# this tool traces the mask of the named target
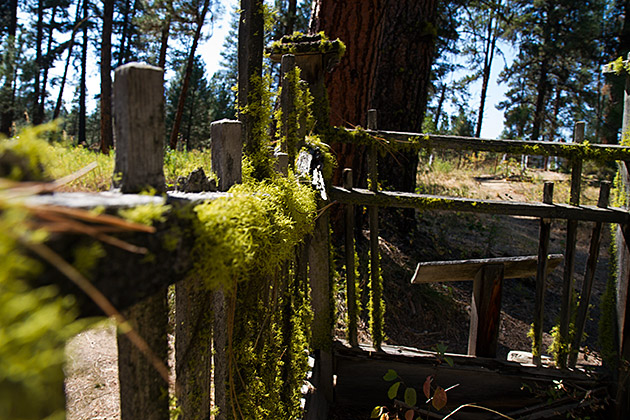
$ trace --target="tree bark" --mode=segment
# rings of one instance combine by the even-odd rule
[[[193,67],[193,63],[197,46],[201,33],[202,28],[204,24],[205,18],[209,8],[209,0],[205,0],[203,6],[201,13],[198,15],[196,31],[193,38],[193,42],[189,53],[181,92],[179,96],[177,109],[169,142],[171,149],[175,149],[177,145],[179,131],[183,114],[186,96]]]
[[[404,0],[393,2],[382,0],[354,0],[343,2],[328,0],[317,0],[314,5],[314,16],[311,30],[323,31],[331,38],[339,38],[346,43],[347,50],[339,65],[328,77],[327,84],[331,110],[331,125],[365,126],[367,110],[373,108],[378,110],[378,125],[380,129],[420,132],[424,117],[436,36],[437,0]],[[417,153],[398,153],[379,159],[379,179],[383,184],[397,190],[414,191],[417,162]],[[339,164],[332,183],[341,183],[341,169],[351,166],[356,173],[357,187],[365,186],[366,165],[363,151],[349,145],[335,146]]]
[[[13,108],[14,104],[14,99],[15,61],[15,40],[17,29],[17,0],[10,0],[9,9],[7,39],[6,49],[2,54],[4,62],[7,64],[7,73],[5,76],[5,81],[0,92],[0,134],[6,135],[7,137],[11,135],[11,129],[13,124],[14,112]]]
[[[113,145],[112,106],[112,89],[111,66],[111,52],[112,46],[111,42],[113,18],[114,0],[103,0],[103,22],[101,48],[101,92],[100,105],[101,117],[100,126],[101,148],[101,153],[109,153]]]

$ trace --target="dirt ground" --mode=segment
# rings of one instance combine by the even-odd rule
[[[381,247],[386,309],[385,330],[389,343],[432,350],[439,342],[447,346],[447,352],[466,353],[472,282],[414,285],[408,284],[418,262],[427,261],[530,255],[537,255],[539,221],[531,218],[440,212],[415,212],[417,227],[401,236],[394,227],[400,218],[400,210],[382,210]],[[120,419],[117,368],[116,327],[108,320],[75,337],[67,346],[67,419],[72,420],[97,419]],[[533,278],[506,280],[503,290],[499,357],[505,358],[510,350],[530,351],[532,342],[526,336],[533,318],[535,282]],[[610,230],[605,226],[591,303],[594,307],[587,325],[587,353],[590,364],[597,360],[597,337],[598,305],[608,277]],[[514,182],[489,177],[477,179],[473,184],[489,198],[520,201],[527,200]],[[544,331],[549,332],[557,319],[560,308],[562,269],[561,265],[549,276],[545,301]],[[576,290],[580,290],[593,225],[580,222],[577,243]],[[564,253],[567,222],[553,221],[550,253]],[[360,322],[360,341],[369,342],[367,315],[365,310]],[[358,242],[359,253],[367,254],[368,232],[363,231],[363,240]],[[566,175],[552,172],[540,175],[566,182]],[[341,302],[337,308],[339,320],[344,318],[345,307]],[[340,338],[344,336],[344,325],[340,322],[336,331]],[[546,332],[543,343],[548,346],[552,340]],[[363,308],[367,308],[367,291],[363,298]]]

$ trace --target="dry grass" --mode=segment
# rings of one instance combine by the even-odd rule
[[[114,172],[114,153],[106,155],[82,146],[75,146],[55,143],[49,145],[46,155],[48,159],[47,166],[49,174],[53,179],[59,179],[80,169],[93,162],[97,164],[96,168],[86,175],[64,187],[61,191],[105,191],[110,189]],[[195,169],[201,167],[210,177],[211,167],[211,156],[209,151],[168,151],[164,155],[164,170],[167,187],[172,187],[179,176],[186,176]]]
[[[417,181],[417,191],[420,193],[492,200],[498,200],[532,202],[538,202],[542,201],[544,181],[554,182],[554,201],[558,203],[565,203],[569,201],[570,187],[570,175],[566,173],[532,168],[521,170],[520,164],[513,159],[503,162],[491,155],[480,153],[477,158],[471,155],[445,157],[447,158],[434,157],[430,166],[428,158],[421,159],[420,169]],[[599,193],[598,180],[591,177],[582,177],[581,204],[590,205],[596,205]]]

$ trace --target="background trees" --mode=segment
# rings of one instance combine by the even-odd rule
[[[325,0],[273,0],[273,26],[266,31],[267,42],[295,31],[306,32],[312,7],[315,12],[310,29],[326,31],[331,38],[339,37],[348,45],[347,54],[328,80],[332,125],[365,125],[366,110],[371,107],[380,109],[379,125],[383,128],[403,130],[482,134],[490,106],[487,99],[498,79],[504,96],[498,106],[505,113],[503,136],[555,141],[568,139],[573,120],[587,119],[591,141],[618,142],[621,89],[618,79],[601,77],[600,65],[630,52],[629,0],[596,0],[592,2],[507,0],[384,2],[379,0],[336,2]],[[237,53],[238,14],[226,12],[233,27],[226,39],[213,41],[216,48],[222,43],[222,66],[212,74],[205,72],[195,49],[212,35],[214,22],[228,8],[238,9],[240,3],[214,0],[24,0],[6,0],[0,6],[0,132],[9,135],[15,127],[64,116],[64,129],[77,143],[102,142],[104,152],[110,147],[108,113],[108,87],[113,68],[136,59],[166,68],[169,110],[174,111],[170,132],[171,144],[203,134],[208,121],[236,115]],[[391,187],[413,175],[396,173],[400,166],[414,168],[413,157],[398,156],[381,168]],[[361,173],[361,155],[341,152],[342,165],[352,165]],[[192,121],[188,122],[190,104],[197,104]],[[90,81],[99,73],[100,86]],[[186,140],[188,145],[200,144],[204,141]],[[268,63],[272,75],[278,68]]]

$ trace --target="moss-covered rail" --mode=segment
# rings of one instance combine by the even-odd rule
[[[341,127],[335,127],[330,129],[328,136],[329,142],[350,143],[364,145],[380,145],[384,150],[391,149],[436,150],[464,150],[542,156],[555,156],[569,159],[590,160],[602,162],[608,162],[617,160],[630,161],[630,147],[615,145],[592,144],[587,142],[579,143],[568,143],[499,139],[486,139],[466,137],[377,130],[349,129]]]
[[[355,189],[349,190],[338,187],[332,187],[330,192],[331,198],[343,204],[384,207],[413,208],[424,210],[440,210],[503,215],[524,216],[542,218],[589,221],[608,223],[626,224],[630,222],[630,213],[622,209],[614,208],[602,208],[594,206],[575,206],[564,204],[554,204],[519,202],[492,200],[484,200],[398,192],[381,191],[375,192],[363,189]]]

